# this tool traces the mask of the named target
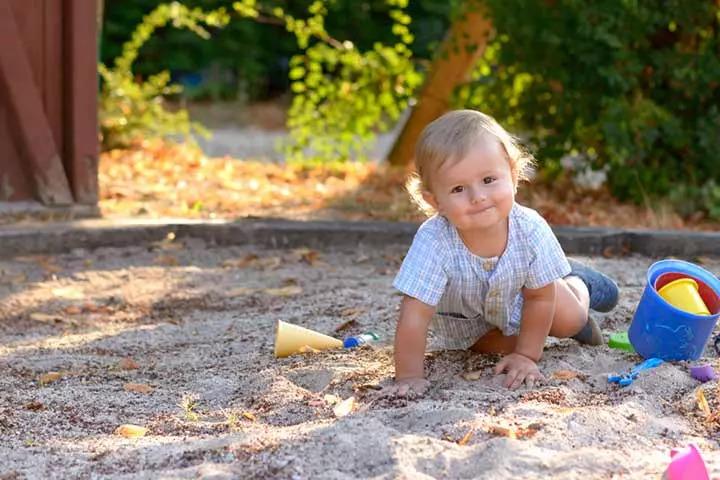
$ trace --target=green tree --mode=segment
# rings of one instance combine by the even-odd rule
[[[157,29],[171,22],[175,27],[187,29],[202,37],[206,38],[210,35],[202,25],[219,27],[224,25],[230,20],[224,9],[208,12],[197,9],[191,9],[177,2],[162,4],[146,16],[123,46],[121,54],[116,58],[111,68],[102,63],[99,64],[99,73],[102,81],[99,102],[99,119],[103,145],[105,149],[126,146],[138,138],[149,137],[161,137],[178,134],[190,138],[192,133],[205,134],[205,130],[198,124],[191,122],[186,110],[171,111],[165,108],[164,97],[178,92],[182,89],[176,85],[171,85],[169,72],[165,70],[150,76],[144,81],[136,81],[132,67],[139,50]]]
[[[620,198],[648,202],[660,196],[669,196],[681,212],[687,213],[701,209],[720,219],[720,192],[717,153],[720,149],[720,91],[718,80],[720,76],[720,8],[716,2],[687,2],[672,0],[582,2],[575,0],[487,0],[497,33],[475,71],[473,81],[457,92],[456,104],[478,108],[494,115],[504,124],[526,136],[536,150],[546,175],[562,173],[561,158],[570,155],[585,161],[591,168],[606,170],[611,189]]]
[[[407,0],[385,0],[393,41],[390,46],[377,41],[367,50],[362,50],[349,39],[338,39],[328,33],[325,21],[328,14],[327,1],[310,1],[303,16],[294,15],[281,7],[249,0],[233,2],[230,14],[224,7],[209,11],[188,7],[177,2],[159,6],[144,18],[116,59],[113,68],[99,65],[103,83],[101,94],[101,122],[105,147],[126,144],[139,134],[158,135],[177,133],[187,136],[201,129],[190,122],[184,110],[173,112],[165,110],[163,96],[181,91],[177,85],[169,85],[169,73],[165,71],[151,76],[145,81],[135,81],[133,65],[140,49],[158,29],[170,22],[205,37],[208,33],[200,24],[219,27],[229,24],[231,14],[257,22],[280,25],[295,38],[299,52],[289,62],[289,76],[294,94],[289,114],[290,141],[286,150],[290,160],[324,159],[329,160],[363,156],[364,149],[377,131],[389,128],[406,106],[421,78],[412,59],[411,45],[414,39],[409,29],[411,18],[406,12]]]

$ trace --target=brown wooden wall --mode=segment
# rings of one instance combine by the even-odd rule
[[[97,124],[97,75],[96,2],[92,0],[0,0],[0,202],[36,200],[48,206],[76,204],[94,204],[98,201],[97,174],[98,147]]]

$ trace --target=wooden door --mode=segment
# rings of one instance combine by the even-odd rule
[[[0,0],[0,123],[0,202],[36,200],[47,206],[60,206],[75,203],[93,204],[97,202],[97,111],[96,36],[95,2],[86,0]]]

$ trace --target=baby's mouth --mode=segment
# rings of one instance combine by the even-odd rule
[[[470,211],[469,214],[471,215],[475,215],[480,214],[492,208],[494,206],[490,205],[483,208]]]

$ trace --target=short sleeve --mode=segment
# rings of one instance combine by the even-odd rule
[[[525,284],[525,287],[532,289],[537,289],[545,286],[557,279],[567,276],[570,272],[571,268],[564,252],[551,228],[544,219],[540,217],[533,232],[531,234],[528,240],[528,245],[532,250],[531,259]]]
[[[448,278],[437,242],[432,231],[421,227],[416,234],[409,250],[393,283],[394,287],[405,294],[431,306],[436,306],[440,300],[446,288]]]

